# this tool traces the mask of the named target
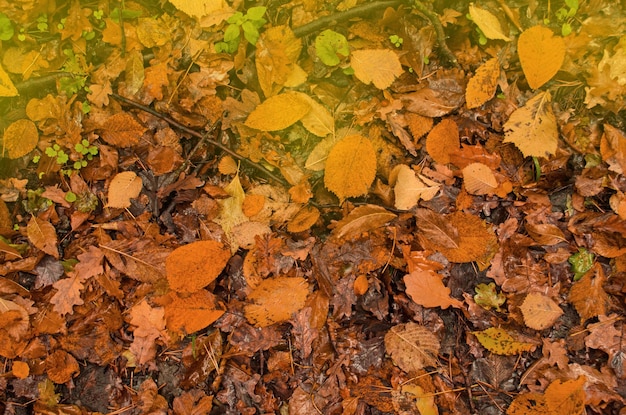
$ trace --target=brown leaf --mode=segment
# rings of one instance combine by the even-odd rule
[[[29,222],[26,229],[28,237],[31,242],[36,247],[47,254],[52,256],[57,259],[59,258],[58,245],[58,241],[56,231],[53,225],[48,222],[33,216]]]
[[[550,224],[535,224],[528,222],[530,223],[526,223],[525,228],[531,238],[541,245],[554,245],[563,242],[567,241],[566,237],[560,229],[556,225]]]
[[[565,56],[565,44],[563,38],[555,35],[549,28],[541,26],[534,26],[521,33],[518,39],[518,52],[521,65],[529,85],[531,88],[536,89],[540,87],[552,78],[558,71],[563,63]]]
[[[406,286],[406,293],[414,302],[425,307],[440,307],[444,310],[450,306],[459,308],[463,306],[463,302],[450,297],[450,289],[445,286],[442,281],[442,276],[430,270],[420,271],[422,270],[416,270],[404,276],[404,282]]]
[[[460,145],[458,126],[453,120],[446,118],[434,127],[429,133],[426,139],[426,149],[428,153],[437,163],[446,164],[450,163],[450,154],[459,149]]]
[[[316,207],[312,206],[305,206],[288,222],[287,226],[287,230],[292,233],[296,233],[305,231],[311,228],[318,220],[320,216],[320,211]]]
[[[438,249],[459,249],[459,231],[446,218],[446,216],[439,214],[427,209],[418,209],[416,212],[417,226],[419,231],[418,238],[422,241],[426,241],[429,245],[434,246]]]
[[[244,312],[247,319],[253,324],[258,327],[265,327],[275,323],[285,321],[290,319],[292,315],[304,307],[309,291],[309,284],[302,277],[273,277],[262,281],[252,292],[246,299],[252,303],[244,306]]]
[[[610,166],[609,170],[613,171],[619,174],[624,174],[626,171],[626,135],[620,130],[608,124],[604,124],[604,132],[601,138],[600,147],[600,152],[603,160]]]
[[[593,267],[578,281],[571,287],[569,295],[569,301],[573,304],[581,319],[581,323],[584,323],[587,319],[607,314],[609,301],[609,297],[604,290],[603,285],[606,279],[602,266],[596,262]]]
[[[392,327],[386,335],[384,340],[387,353],[390,354],[394,363],[407,373],[414,373],[427,366],[437,366],[437,356],[439,352],[440,344],[438,339],[432,331],[425,327],[416,323],[410,322]]]
[[[324,177],[324,184],[331,191],[342,201],[346,198],[351,197],[357,197],[367,194],[369,187],[373,183],[376,173],[376,154],[373,146],[370,140],[361,135],[351,135],[344,138],[335,145],[330,152],[326,161],[326,165]]]
[[[358,236],[364,233],[380,227],[387,223],[397,216],[380,206],[374,205],[363,205],[355,208],[345,217],[336,223],[332,233],[335,238],[347,240]]]
[[[2,139],[3,155],[6,150],[9,159],[16,159],[26,155],[36,148],[39,138],[39,133],[35,124],[31,121],[27,119],[20,119],[10,124],[5,130]]]
[[[166,259],[166,273],[170,288],[175,291],[181,293],[192,293],[198,291],[212,282],[217,278],[224,268],[231,256],[231,252],[222,243],[215,241],[209,240],[194,242],[180,247],[173,251]]]
[[[129,114],[129,113],[121,112],[109,117],[100,129],[100,135],[104,141],[111,145],[123,148],[133,146],[139,143],[139,140],[147,129],[140,124]]]
[[[163,307],[151,307],[144,298],[142,301],[132,307],[129,314],[130,318],[129,323],[134,326],[133,337],[133,341],[130,346],[130,350],[139,364],[143,365],[153,360],[156,354],[156,341],[165,329],[165,312]]]
[[[79,367],[78,363],[74,357],[68,353],[62,350],[57,350],[45,358],[45,369],[49,379],[58,384],[63,384],[70,381],[73,377],[79,373]]]
[[[84,288],[84,281],[75,273],[69,273],[67,278],[61,279],[54,283],[53,286],[57,291],[50,300],[50,303],[54,305],[53,310],[62,315],[69,314],[73,314],[73,305],[81,305],[85,303],[81,297],[81,292]]]

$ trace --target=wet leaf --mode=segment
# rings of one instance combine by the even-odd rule
[[[468,108],[475,108],[480,106],[490,100],[494,96],[497,89],[497,84],[500,73],[500,66],[498,58],[491,58],[485,62],[477,69],[475,74],[468,82],[466,90],[466,104]]]
[[[443,277],[435,272],[428,270],[416,270],[404,276],[404,280],[407,295],[416,303],[425,307],[440,307],[444,310],[450,306],[459,308],[463,306],[463,302],[450,297],[450,289],[444,285],[442,279]]]

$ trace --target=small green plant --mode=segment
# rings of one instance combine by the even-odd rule
[[[266,7],[259,6],[248,9],[245,15],[241,12],[237,12],[227,19],[228,25],[224,32],[224,40],[215,44],[216,50],[218,52],[232,53],[236,52],[240,44],[242,31],[246,40],[252,45],[256,44],[259,37],[259,29],[268,22],[263,17],[266,11]]]
[[[564,0],[564,6],[559,8],[555,13],[556,20],[561,24],[561,32],[562,36],[567,36],[572,33],[572,27],[571,25],[574,20],[574,18],[578,11],[579,5],[579,0]],[[550,19],[546,17],[543,22],[547,25],[550,23]]]
[[[570,256],[568,260],[574,273],[574,281],[578,281],[592,268],[595,257],[593,253],[589,251],[585,248],[579,248],[577,253]]]
[[[69,160],[69,156],[59,145],[55,143],[52,147],[47,147],[44,152],[48,157],[56,159],[56,163],[60,165],[64,165]]]
[[[394,34],[389,36],[389,39],[393,45],[397,48],[400,48],[403,44],[403,38],[399,36]]]
[[[82,168],[87,166],[88,162],[92,160],[98,153],[98,148],[95,144],[90,144],[87,139],[84,139],[79,143],[74,146],[75,155],[71,158],[74,160],[70,168],[65,168],[71,157],[62,149],[60,145],[55,143],[51,146],[46,148],[44,152],[49,158],[54,158],[57,164],[62,167],[61,173],[70,176],[73,172],[78,171]],[[34,157],[32,162],[38,163],[40,159],[39,157]]]

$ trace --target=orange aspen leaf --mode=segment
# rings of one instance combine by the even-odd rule
[[[109,186],[107,207],[114,208],[128,208],[131,204],[131,199],[138,197],[143,187],[142,179],[133,172],[131,171],[125,171],[117,174],[112,180]]]
[[[302,309],[305,305],[307,297],[309,293],[309,285],[305,279],[300,277],[273,277],[262,281],[252,292],[247,298],[250,303],[244,307],[244,313],[249,322],[258,327],[265,327],[278,322],[289,320],[293,314]]]

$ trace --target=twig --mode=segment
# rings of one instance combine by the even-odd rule
[[[457,67],[460,66],[459,65],[455,56],[448,47],[445,40],[446,36],[444,32],[443,27],[439,19],[439,16],[434,12],[430,10],[425,6],[418,0],[414,0],[414,5],[417,10],[423,14],[429,19],[435,30],[437,38],[439,49],[444,58],[450,63]]]
[[[260,164],[253,161],[237,153],[226,146],[186,126],[171,118],[151,108],[114,93],[110,95],[115,99],[136,108],[153,115],[165,121],[172,126],[181,130],[190,135],[205,141],[216,147],[217,147],[234,158],[248,164],[258,170],[261,171],[270,178],[283,185],[288,186],[289,184],[282,178],[274,174]]]

